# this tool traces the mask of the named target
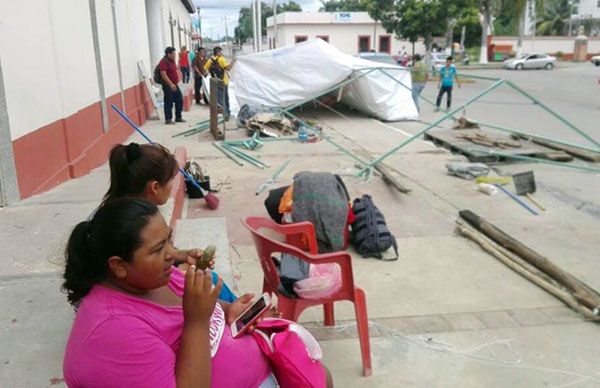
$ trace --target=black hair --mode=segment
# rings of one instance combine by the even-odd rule
[[[213,54],[214,56],[218,55],[218,53],[223,51],[221,47],[219,46],[217,46],[213,48]]]
[[[176,51],[177,50],[173,47],[169,46],[167,48],[166,46],[164,53],[165,51],[165,55],[167,55],[171,54],[171,53]]]
[[[196,50],[198,52],[202,51],[200,50],[205,50],[205,48],[201,46],[198,46]]]
[[[446,61],[448,61],[452,62],[453,60],[452,56],[448,56],[446,59]]]
[[[421,59],[421,55],[419,54],[415,54],[414,58],[415,60],[416,61],[422,60]]]
[[[141,232],[148,223],[150,218],[158,214],[157,206],[144,200],[128,199],[120,199],[101,206],[91,221],[84,221],[75,226],[70,236],[65,252],[66,264],[62,289],[66,292],[69,303],[75,304],[88,294],[94,285],[106,279],[109,270],[108,261],[109,257],[117,256],[128,262],[132,260],[134,251],[141,245]]]
[[[166,185],[177,172],[178,164],[174,156],[165,148],[157,144],[146,144],[140,145],[136,143],[131,143],[126,146],[121,144],[117,145],[111,150],[109,159],[110,173],[110,186],[103,199],[106,202],[119,198],[128,197],[135,197],[141,195],[144,191],[148,182],[156,181],[162,186]]]

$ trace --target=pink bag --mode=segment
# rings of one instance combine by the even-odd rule
[[[310,265],[309,273],[309,277],[295,282],[294,285],[294,290],[299,297],[306,299],[323,299],[331,296],[340,290],[342,283],[341,269],[336,263],[326,263],[324,264]]]
[[[326,388],[326,371],[320,360],[320,348],[314,338],[302,327],[290,321],[274,318],[276,319],[266,319],[258,323],[253,334],[259,346],[269,361],[274,374],[281,388]]]

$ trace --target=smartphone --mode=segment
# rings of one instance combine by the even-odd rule
[[[271,305],[271,299],[269,294],[265,293],[243,312],[240,315],[230,326],[233,338],[236,338],[240,336],[253,324],[257,321],[260,317]]]

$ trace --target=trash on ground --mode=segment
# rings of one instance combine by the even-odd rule
[[[457,177],[468,180],[472,180],[478,177],[488,175],[490,171],[490,167],[482,163],[456,162],[451,162],[446,164],[446,166],[449,175],[457,176]]]
[[[454,123],[453,129],[461,130],[462,129],[478,129],[480,128],[477,122],[473,120],[471,120],[464,116],[461,116],[459,119],[455,120],[455,125]]]

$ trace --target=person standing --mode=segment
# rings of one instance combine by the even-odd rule
[[[204,68],[206,61],[206,50],[202,47],[198,47],[195,57],[192,63],[193,67],[194,75],[194,92],[196,104],[200,106],[201,95],[202,93],[205,104],[209,104],[208,100],[206,96],[202,91],[203,77],[206,76],[207,72]]]
[[[428,73],[427,68],[420,54],[415,54],[415,63],[411,69],[412,87],[412,97],[418,112],[420,112],[419,99],[421,93],[424,88],[426,83],[428,79]]]
[[[452,57],[447,57],[445,66],[440,69],[440,73],[438,83],[439,92],[437,98],[435,112],[439,111],[441,103],[444,93],[447,93],[447,110],[449,110],[451,106],[452,95],[453,85],[454,79],[456,79],[458,87],[461,87],[459,79],[458,79],[456,67],[452,63]]]
[[[179,76],[177,72],[176,55],[176,50],[172,47],[167,47],[165,50],[165,55],[159,63],[159,68],[162,81],[162,85],[164,96],[164,106],[165,124],[175,124],[172,120],[173,116],[172,111],[175,104],[175,122],[185,122],[182,117],[183,99],[182,93],[178,86]]]
[[[179,56],[179,67],[181,71],[183,80],[182,80],[184,84],[188,84],[190,77],[190,68],[189,51],[187,50],[187,46],[183,45],[181,49]]]
[[[229,96],[228,91],[229,79],[227,71],[231,70],[233,63],[229,64],[224,57],[222,48],[217,46],[213,50],[213,56],[204,64],[204,69],[209,72],[212,77],[222,80],[222,82],[218,88],[217,99],[218,103],[222,110],[226,121],[230,115]]]

